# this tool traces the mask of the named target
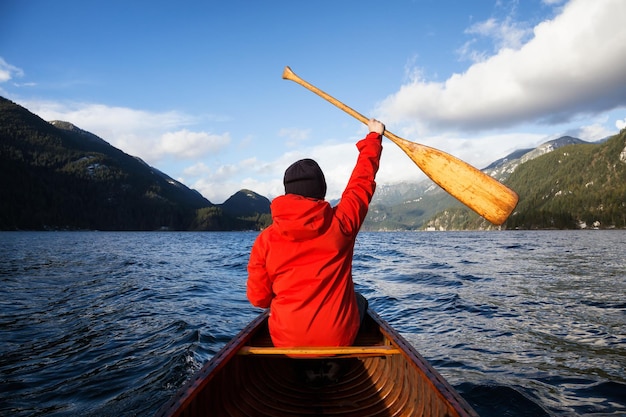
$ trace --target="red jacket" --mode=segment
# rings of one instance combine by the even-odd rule
[[[376,133],[371,133],[357,143],[359,155],[355,168],[337,206],[333,208],[327,201],[311,199],[293,194],[288,194],[275,198],[271,205],[273,224],[259,234],[252,248],[248,268],[247,297],[254,306],[265,308],[270,307],[269,328],[274,345],[282,347],[307,346],[344,346],[352,344],[359,327],[359,318],[352,276],[353,250],[357,234],[366,216],[369,204],[375,190],[375,179],[382,150],[381,136]]]

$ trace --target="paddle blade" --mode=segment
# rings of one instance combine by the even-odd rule
[[[481,216],[495,225],[500,225],[505,222],[516,206],[518,201],[518,195],[513,191],[495,179],[472,166],[442,151],[406,140],[386,131],[385,135],[403,150],[428,177],[454,197]]]

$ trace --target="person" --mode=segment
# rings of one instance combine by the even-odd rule
[[[275,198],[271,204],[272,224],[258,235],[252,247],[248,264],[247,297],[253,306],[270,309],[269,330],[274,347],[325,346],[348,346],[353,343],[367,308],[367,300],[355,291],[352,276],[352,260],[356,237],[365,218],[375,189],[375,176],[378,170],[382,151],[382,137],[385,127],[379,120],[370,119],[367,124],[370,133],[356,144],[359,153],[356,164],[339,203],[334,207],[324,200],[327,189],[324,173],[313,159],[299,160],[287,168],[284,175],[285,194]]]

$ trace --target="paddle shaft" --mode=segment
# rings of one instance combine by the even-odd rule
[[[385,129],[384,135],[402,149],[428,177],[461,202],[481,216],[497,226],[504,223],[515,207],[518,200],[517,194],[490,176],[461,160],[440,150],[406,140],[392,133]],[[310,90],[363,123],[367,124],[368,118],[321,90],[299,77],[287,66],[284,70],[282,77],[295,82]]]

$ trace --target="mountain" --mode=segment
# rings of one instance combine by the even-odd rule
[[[237,217],[248,217],[271,212],[270,211],[270,200],[250,190],[243,189],[239,191],[225,201],[222,206],[225,212]]]
[[[546,142],[536,148],[532,149],[517,150],[503,158],[492,163],[481,171],[501,181],[506,180],[515,170],[518,166],[526,162],[551,152],[564,146],[582,144],[588,144],[590,143],[570,136],[564,136],[557,139]]]
[[[0,230],[86,229],[105,230],[222,230],[257,229],[263,225],[247,218],[242,220],[226,211],[241,212],[246,205],[255,206],[243,198],[225,209],[212,203],[196,191],[189,188],[138,158],[131,156],[112,146],[104,140],[69,123],[61,121],[47,122],[20,106],[0,96]]]
[[[363,225],[363,230],[419,230],[426,221],[436,213],[455,204],[456,200],[440,188],[429,179],[418,183],[404,183],[396,185],[378,186],[371,203],[367,216]],[[402,191],[395,191],[396,186]]]
[[[620,133],[601,143],[569,145],[521,164],[509,178],[506,184],[519,193],[520,200],[515,211],[506,223],[507,228],[535,229],[554,228],[626,228],[626,128]]]
[[[271,223],[269,200],[250,190],[240,190],[222,204],[213,204],[200,194],[136,157],[126,154],[95,135],[64,121],[47,122],[20,106],[0,97],[0,230],[88,229],[103,230],[260,230]],[[567,136],[545,143],[534,149],[519,150],[487,166],[483,171],[508,185],[519,194],[520,200],[515,211],[502,227],[527,229],[550,228],[626,228],[626,129],[619,134],[593,144]],[[429,180],[418,182],[378,186],[362,230],[441,230],[490,229],[494,227],[467,208]]]
[[[272,220],[270,212],[270,200],[250,190],[242,189],[225,201],[221,206],[225,212],[234,217],[250,222],[255,226],[254,229],[264,228],[271,224]]]
[[[624,149],[623,136],[624,130],[618,135],[592,144],[568,135],[545,143],[534,149],[525,149],[516,151],[484,168],[484,172],[508,185],[520,195],[520,201],[514,213],[503,227],[516,228],[543,228],[554,227],[567,228],[580,227],[586,224],[600,224],[606,227],[623,227],[624,222],[619,222],[619,212],[624,213],[626,206],[620,206],[620,200],[626,205],[626,194],[622,193],[622,197],[615,197],[615,192],[619,196],[620,190],[619,181],[610,183],[600,180],[603,185],[594,190],[593,198],[600,200],[606,195],[616,199],[606,203],[613,210],[618,210],[616,215],[598,217],[592,220],[590,216],[584,217],[582,212],[571,207],[571,212],[556,211],[563,217],[569,216],[567,221],[553,223],[527,220],[540,215],[546,208],[535,210],[526,201],[538,201],[531,195],[541,189],[535,182],[570,183],[569,178],[573,181],[582,181],[581,176],[572,174],[588,170],[586,177],[591,178],[607,177],[608,173],[600,173],[600,159],[608,165],[616,164],[615,160]],[[364,230],[443,230],[490,229],[495,227],[478,216],[428,179],[418,183],[379,187],[376,192],[364,226]],[[574,148],[574,154],[583,149],[595,150],[602,156],[586,155],[590,161],[585,162],[584,156],[577,160],[580,166],[567,165],[568,169],[556,172],[552,172],[540,162],[541,170],[532,161],[541,161],[549,155],[558,155],[553,151]],[[617,147],[605,155],[603,149],[612,145]],[[582,200],[592,200],[592,193],[587,192]],[[626,185],[626,177],[620,177],[619,168],[616,174]],[[527,180],[531,173],[535,181]],[[551,210],[563,210],[563,208],[555,209],[546,205]],[[585,203],[594,206],[593,200]],[[591,161],[596,160],[592,168]]]
[[[513,162],[515,169],[504,182],[518,193],[520,200],[515,210],[502,227],[510,229],[626,228],[626,130],[622,130],[619,134],[602,141],[591,143],[575,140],[571,144],[558,147],[540,146],[532,159],[523,156],[519,161]],[[427,228],[434,230],[489,229],[496,228],[465,207],[458,206],[439,213],[427,222]]]

